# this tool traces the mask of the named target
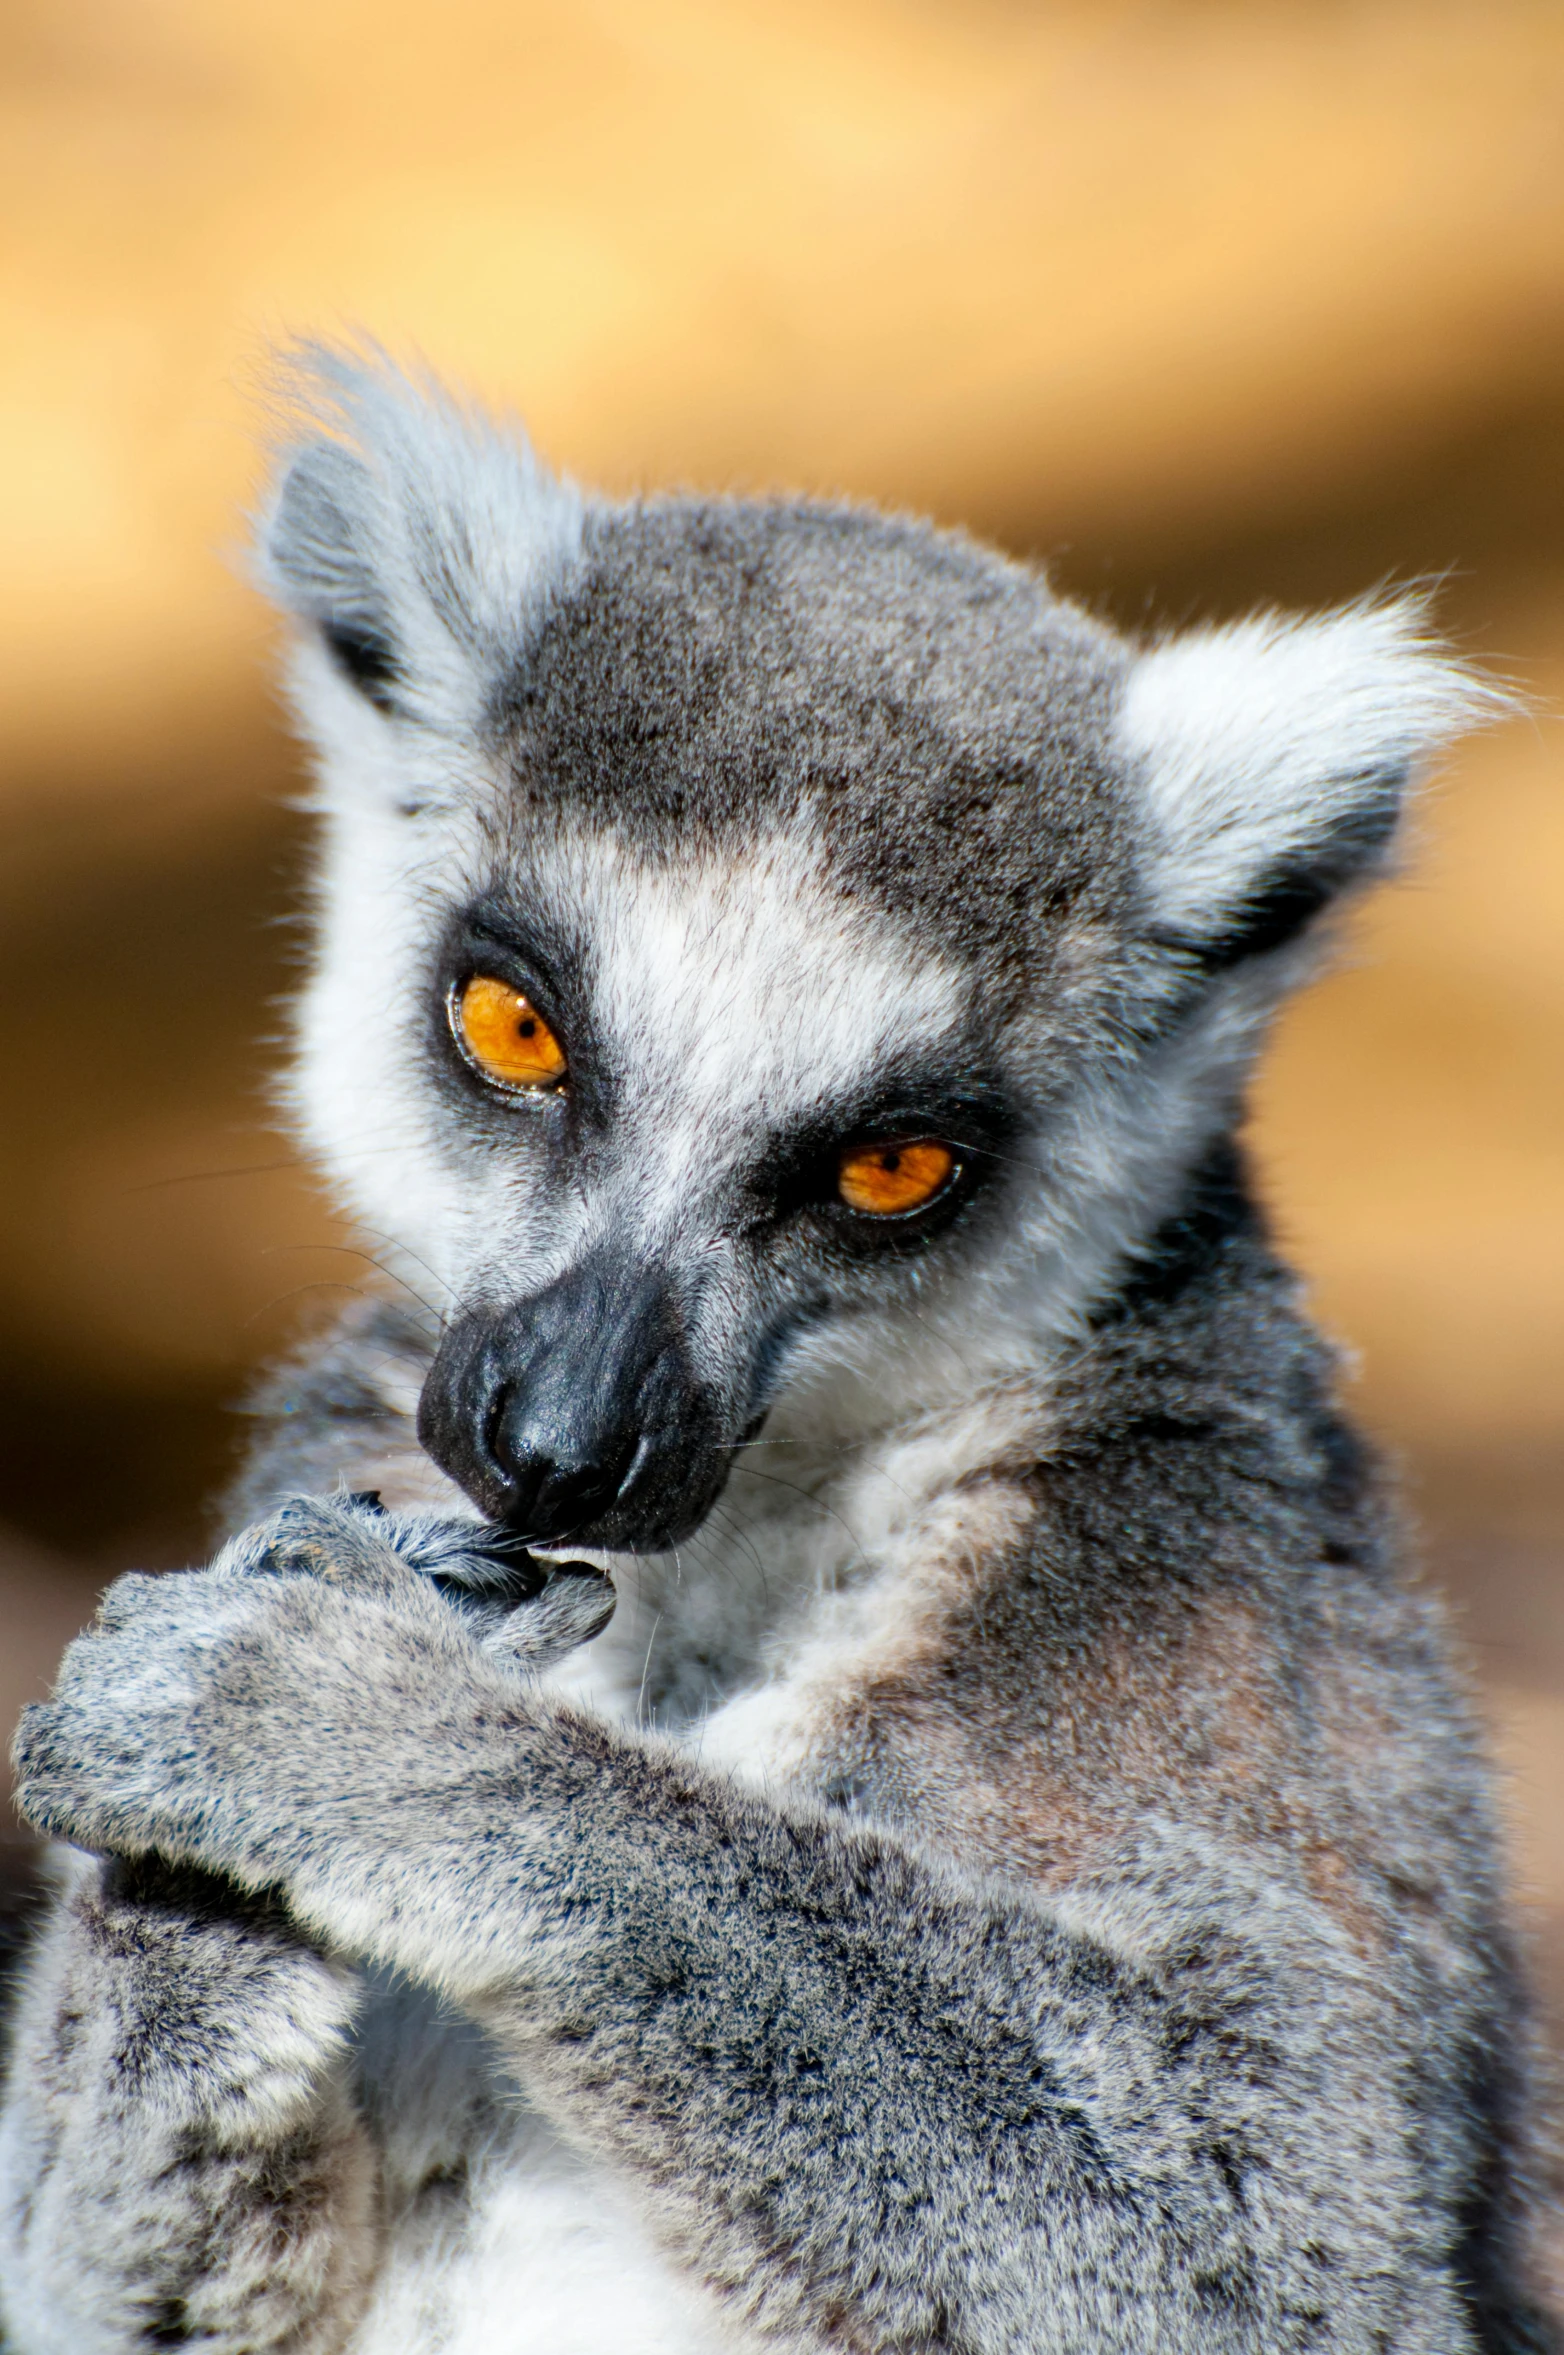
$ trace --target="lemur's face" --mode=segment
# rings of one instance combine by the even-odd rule
[[[449,1320],[419,1417],[424,1445],[486,1511],[544,1539],[657,1549],[698,1525],[770,1409],[802,1410],[829,1366],[836,1412],[850,1371],[870,1417],[923,1401],[970,1358],[950,1320],[1015,1223],[1042,1108],[1077,1058],[1071,1034],[1116,945],[1108,881],[1121,862],[1092,746],[1113,651],[1082,623],[1062,627],[1028,580],[964,552],[929,569],[956,576],[942,646],[922,605],[895,608],[929,563],[924,543],[867,522],[674,508],[589,521],[579,561],[461,755],[463,775],[419,784],[431,747],[392,707],[374,718],[410,771],[404,809],[370,803],[340,833],[335,943],[309,1005],[311,1104],[341,1166],[347,1101],[356,1098],[393,1186],[374,1193],[375,1222],[436,1275]],[[1072,786],[1048,832],[1020,825],[1016,768],[1030,712],[1034,759],[1050,747]],[[811,608],[846,548],[853,604],[877,606],[882,646],[866,662],[862,611],[831,621]],[[965,691],[985,667],[993,693],[974,722]],[[1039,663],[1056,674],[1051,702],[1032,693]]]
[[[910,1313],[959,1274],[989,1223],[1019,1142],[1019,1108],[977,976],[932,946],[922,952],[836,895],[793,837],[758,841],[745,858],[645,862],[614,837],[587,835],[544,851],[451,913],[429,963],[422,1057],[444,1159],[463,1203],[461,1265],[445,1260],[459,1305],[425,1390],[419,1426],[426,1445],[486,1510],[544,1537],[659,1547],[696,1526],[721,1488],[734,1454],[808,1362],[854,1338],[883,1359],[896,1310]],[[880,1376],[889,1404],[906,1337]],[[917,1359],[938,1343],[912,1332]]]
[[[295,680],[322,754],[327,822],[320,959],[303,1007],[297,1095],[311,1139],[413,1283],[436,1286],[445,1330],[419,1415],[424,1444],[485,1511],[544,1541],[657,1550],[698,1525],[761,1422],[830,1442],[1023,1368],[1090,1312],[1177,1200],[1185,1172],[1230,1117],[1237,1071],[1297,929],[1386,839],[1411,741],[1395,692],[1408,665],[1434,672],[1396,616],[1186,641],[1142,657],[1050,596],[1037,576],[923,528],[835,510],[680,502],[592,508],[537,474],[516,448],[387,382],[327,364],[357,449],[316,441],[295,461],[271,521],[271,579],[312,631]],[[1310,716],[1322,684],[1360,700],[1354,726]]]

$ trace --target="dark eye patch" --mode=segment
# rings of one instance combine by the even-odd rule
[[[454,999],[474,976],[486,975],[508,984],[533,1005],[552,1034],[570,1042],[570,1117],[601,1125],[607,1115],[605,1070],[591,1010],[591,977],[587,957],[547,913],[494,897],[482,899],[453,916],[437,949],[430,978],[430,1044],[437,1070],[473,1119],[488,1125],[515,1119],[520,1096],[504,1097],[485,1084],[453,1040],[449,1011]]]
[[[751,1231],[778,1230],[803,1217],[870,1245],[918,1242],[955,1217],[973,1194],[1002,1169],[1019,1125],[997,1084],[983,1076],[954,1085],[897,1078],[865,1091],[854,1101],[822,1110],[779,1135],[751,1171],[747,1187],[755,1209]],[[841,1199],[840,1178],[843,1152],[916,1140],[938,1143],[950,1150],[955,1164],[950,1178],[925,1208],[894,1219],[875,1221],[851,1210]]]

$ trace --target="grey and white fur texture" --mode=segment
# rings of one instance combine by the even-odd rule
[[[1411,772],[1481,710],[1481,694],[1395,602],[1132,644],[1051,594],[1038,572],[920,523],[810,502],[589,498],[547,475],[517,437],[374,359],[317,351],[262,535],[268,584],[296,626],[292,692],[319,759],[318,933],[291,1085],[300,1129],[417,1307],[363,1304],[274,1386],[230,1542],[205,1571],[120,1582],[18,1738],[24,1805],[66,1858],[20,1997],[0,2152],[0,2295],[14,2355],[674,2355],[717,2350],[1505,2355],[1554,2346],[1530,2247],[1543,2195],[1489,1773],[1438,1607],[1407,1575],[1395,1513],[1254,1205],[1236,1138],[1249,1066],[1330,905],[1383,867]],[[552,1074],[516,1081],[466,1021],[478,983],[558,1050]]]

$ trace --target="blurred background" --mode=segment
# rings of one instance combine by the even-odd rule
[[[1541,1976],[1564,1997],[1564,795],[1564,13],[1555,0],[655,0],[449,0],[438,10],[315,0],[7,0],[0,23],[0,1707],[7,1726],[114,1570],[193,1559],[242,1427],[231,1410],[253,1367],[372,1274],[269,1122],[265,1085],[302,864],[296,758],[273,699],[270,624],[242,579],[243,509],[255,486],[253,380],[268,337],[357,321],[525,417],[548,458],[598,484],[841,490],[971,524],[1130,627],[1348,597],[1391,579],[1432,578],[1456,642],[1529,696],[1532,712],[1463,750],[1428,794],[1407,879],[1363,914],[1338,973],[1286,1017],[1255,1101],[1254,1142],[1277,1216],[1329,1325],[1357,1351],[1356,1405],[1406,1465],[1434,1575],[1455,1595],[1511,1776],[1518,1859]]]

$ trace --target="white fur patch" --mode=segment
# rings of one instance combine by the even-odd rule
[[[1017,1541],[1035,1508],[1019,1485],[983,1473],[1042,1446],[1044,1413],[1036,1393],[1003,1390],[979,1397],[855,1454],[831,1491],[836,1560],[828,1573],[823,1560],[763,1649],[758,1680],[692,1731],[692,1744],[704,1762],[763,1790],[809,1783],[812,1763],[845,1693],[916,1658],[930,1625],[974,1586],[983,1565]],[[785,1557],[766,1566],[772,1577],[785,1566]],[[815,1523],[815,1553],[826,1553]]]
[[[813,842],[804,831],[756,840],[743,860],[697,862],[678,873],[631,864],[611,838],[593,837],[545,862],[553,898],[596,944],[596,1013],[623,1076],[623,1123],[638,1123],[643,1140],[630,1189],[635,1217],[649,1228],[678,1216],[694,1190],[771,1132],[815,1108],[831,1108],[900,1048],[926,1048],[958,1025],[965,1007],[963,977],[931,955],[917,956],[891,928],[853,911],[825,880]]]
[[[1223,918],[1270,867],[1327,839],[1417,763],[1502,700],[1429,643],[1417,601],[1355,606],[1314,620],[1265,617],[1179,636],[1143,655],[1131,672],[1119,720],[1121,748],[1141,772],[1152,836],[1147,859],[1159,915],[1166,924],[1196,933]]]
[[[715,2336],[699,2313],[697,2295],[655,2251],[635,2213],[608,2174],[580,2162],[539,2119],[527,2117],[518,2107],[515,2131],[491,2145],[475,2167],[471,2205],[455,2232],[405,2216],[378,2280],[371,2308],[349,2341],[352,2355],[434,2355],[558,2355],[702,2355],[732,2341]]]

